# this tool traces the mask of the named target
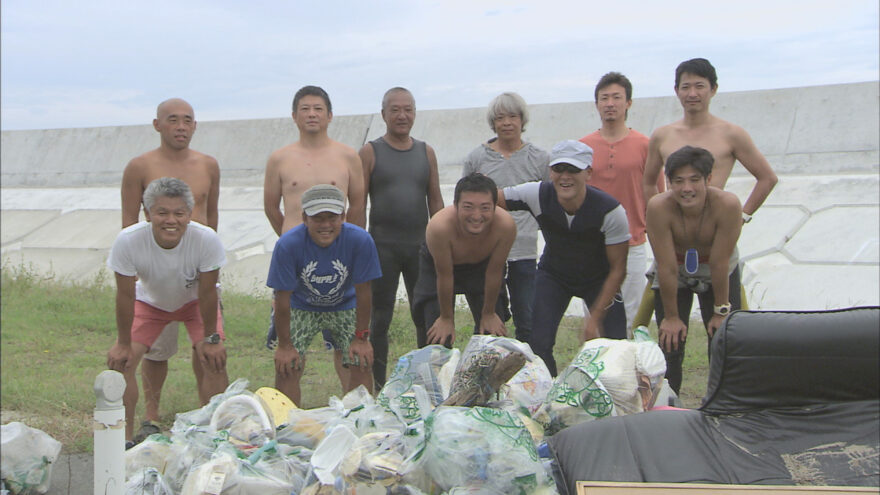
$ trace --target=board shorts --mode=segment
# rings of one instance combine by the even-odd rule
[[[315,335],[327,331],[336,343],[336,349],[342,352],[342,364],[346,367],[359,365],[359,358],[355,355],[353,361],[349,356],[349,348],[356,331],[356,308],[336,311],[320,312],[291,308],[290,327],[290,333],[291,343],[303,360]],[[269,348],[277,348],[277,340],[275,340]]]
[[[165,311],[138,300],[135,301],[134,310],[134,316],[131,331],[131,340],[144,345],[149,349],[158,338],[167,324],[175,321],[184,323],[193,346],[194,344],[205,339],[204,326],[199,308],[199,300],[195,299],[172,312]],[[216,332],[225,340],[222,313],[218,303]]]

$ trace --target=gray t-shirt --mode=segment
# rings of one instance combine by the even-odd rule
[[[524,143],[522,147],[507,158],[491,148],[485,142],[468,154],[463,165],[463,176],[477,171],[493,179],[500,188],[549,179],[549,153],[530,143]],[[511,213],[517,225],[517,236],[508,256],[508,260],[537,259],[538,224],[529,212],[517,211]]]

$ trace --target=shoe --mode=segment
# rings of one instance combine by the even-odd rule
[[[140,443],[152,434],[161,433],[161,429],[158,424],[152,421],[147,420],[143,422],[141,427],[133,439],[133,442],[135,445]]]

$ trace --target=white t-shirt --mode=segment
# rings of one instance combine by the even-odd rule
[[[171,312],[198,298],[198,285],[199,273],[217,270],[226,263],[225,250],[217,233],[208,227],[191,221],[177,246],[171,249],[164,249],[155,242],[150,222],[141,222],[123,229],[118,235],[111,249],[107,264],[111,270],[125,276],[137,276],[136,299],[165,311]]]

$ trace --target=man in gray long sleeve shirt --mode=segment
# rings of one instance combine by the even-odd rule
[[[529,182],[548,179],[549,154],[538,147],[522,140],[522,134],[528,121],[528,111],[525,101],[517,93],[505,92],[493,99],[488,108],[487,120],[496,137],[480,145],[470,153],[464,161],[463,177],[476,171],[490,177],[501,188]],[[508,257],[506,284],[510,299],[511,310],[516,330],[516,339],[527,342],[532,326],[532,310],[534,295],[534,282],[536,266],[538,226],[533,217],[527,212],[512,212],[517,228],[517,237]]]

